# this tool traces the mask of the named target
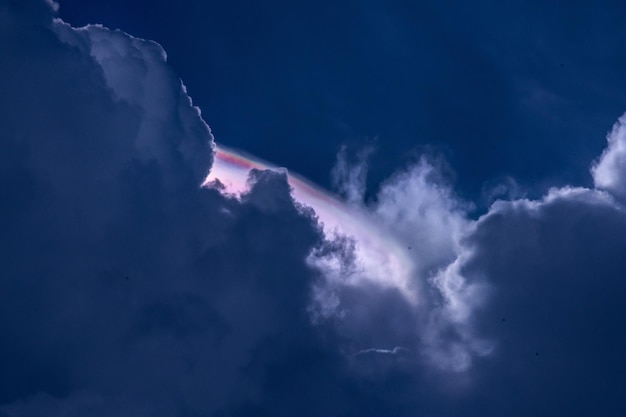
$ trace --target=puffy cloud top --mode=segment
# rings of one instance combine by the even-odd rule
[[[616,197],[623,201],[626,197],[626,114],[615,123],[612,130],[607,136],[608,146],[602,154],[597,163],[592,166],[592,173],[595,185],[599,189],[607,190]]]

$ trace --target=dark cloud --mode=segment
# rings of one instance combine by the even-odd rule
[[[240,199],[200,185],[213,162],[213,137],[158,44],[96,26],[77,29],[53,18],[52,3],[3,1],[0,6],[2,61],[0,65],[0,231],[0,335],[0,416],[380,416],[623,415],[620,379],[626,369],[624,327],[626,217],[622,204],[623,126],[618,124],[609,138],[609,147],[592,169],[597,189],[557,188],[539,200],[497,200],[477,222],[466,217],[470,206],[456,197],[433,163],[425,159],[389,179],[371,204],[363,203],[364,166],[341,165],[336,172],[366,226],[376,224],[394,247],[409,251],[409,283],[351,279],[372,272],[359,269],[359,241],[340,235],[328,241],[314,212],[293,200],[285,171],[251,171],[249,189]],[[512,179],[505,190],[491,194],[517,196]]]
[[[491,288],[488,300],[473,320],[479,333],[496,342],[493,354],[479,363],[473,371],[476,379],[468,395],[483,400],[482,410],[490,410],[490,415],[552,415],[571,414],[591,416],[597,414],[616,416],[624,412],[621,396],[621,379],[626,363],[623,355],[626,339],[619,329],[624,328],[626,313],[623,302],[626,295],[626,283],[624,279],[626,244],[622,231],[626,230],[626,218],[623,208],[595,190],[556,190],[541,202],[522,201],[497,203],[479,223],[467,243],[474,252],[464,263],[463,272],[468,279],[487,280]],[[470,415],[485,415],[484,411]]]
[[[0,308],[1,355],[0,400],[3,416],[115,415],[350,415],[383,409],[393,395],[379,390],[380,381],[361,382],[343,345],[350,335],[341,336],[332,322],[311,323],[311,288],[324,282],[320,272],[306,261],[312,251],[350,263],[350,241],[339,239],[326,243],[313,212],[293,201],[284,171],[252,171],[249,191],[239,200],[199,186],[212,161],[212,135],[165,61],[165,55],[159,45],[97,26],[76,29],[31,10],[46,10],[33,1],[31,9],[3,3],[3,19],[11,23],[2,34],[8,57],[1,68],[2,148],[2,286]],[[396,309],[388,309],[384,300],[377,302],[389,321],[405,301],[395,293]],[[377,291],[356,290],[378,300]],[[408,391],[407,376],[399,382]]]
[[[13,24],[2,34],[6,57],[1,67],[2,149],[2,294],[0,326],[4,341],[0,362],[0,400],[7,415],[177,415],[215,411],[237,401],[252,401],[268,364],[290,354],[290,345],[320,350],[307,314],[309,287],[317,275],[304,261],[312,248],[322,244],[322,236],[313,216],[293,204],[284,173],[258,172],[252,176],[253,187],[242,201],[226,198],[213,190],[199,188],[212,160],[212,136],[167,64],[160,46],[97,26],[76,30],[60,22],[31,16],[30,7],[3,4],[3,18]]]

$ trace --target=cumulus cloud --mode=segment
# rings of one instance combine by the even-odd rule
[[[201,185],[214,157],[213,137],[157,44],[98,26],[75,28],[52,18],[49,6],[34,2],[3,5],[3,42],[11,59],[0,66],[2,139],[0,245],[3,269],[0,297],[0,332],[8,342],[0,347],[0,415],[59,415],[302,415],[377,414],[397,403],[409,410],[414,400],[384,388],[391,384],[410,392],[415,376],[402,380],[405,371],[395,366],[363,376],[350,356],[365,345],[414,346],[414,330],[407,332],[404,325],[416,315],[403,295],[392,286],[367,283],[342,287],[340,308],[350,306],[348,322],[333,313],[315,322],[312,312],[318,289],[331,280],[309,260],[312,254],[336,261],[344,271],[354,270],[354,241],[341,236],[327,241],[315,213],[294,201],[285,170],[252,170],[246,192],[238,198]]]
[[[423,158],[385,181],[372,201],[364,202],[366,156],[357,156],[356,165],[340,158],[336,174],[338,189],[348,197],[341,220],[356,232],[329,234],[322,221],[325,214],[312,211],[299,201],[286,170],[252,169],[245,192],[235,197],[218,187],[200,187],[214,160],[215,146],[210,131],[158,44],[95,25],[78,29],[53,18],[52,1],[0,2],[2,63],[0,67],[0,147],[0,255],[2,270],[0,289],[0,415],[13,416],[241,416],[464,415],[473,416],[584,415],[623,416],[620,381],[626,367],[624,329],[626,221],[622,175],[623,117],[610,135],[607,149],[592,169],[596,189],[569,187],[553,189],[536,201],[505,193],[477,220],[469,216],[471,205],[457,197],[432,160]],[[378,237],[379,247],[363,240]],[[379,259],[403,260],[386,264]]]
[[[3,18],[12,24],[3,27],[2,44],[10,58],[0,66],[2,140],[1,218],[2,286],[0,308],[0,331],[7,343],[1,347],[0,403],[3,415],[181,415],[230,411],[245,403],[252,407],[264,402],[272,381],[279,381],[269,369],[293,366],[293,376],[299,372],[290,355],[295,351],[325,360],[323,344],[311,324],[307,310],[310,288],[318,274],[305,261],[312,249],[325,243],[313,216],[293,203],[284,172],[254,172],[248,194],[240,201],[200,187],[213,158],[213,137],[180,82],[167,65],[161,46],[95,25],[77,29],[43,14],[42,1],[2,5]]]
[[[465,286],[463,276],[450,273],[462,255],[460,239],[469,230],[471,223],[467,216],[471,205],[458,198],[443,177],[436,161],[422,157],[415,163],[397,173],[383,183],[374,201],[367,205],[362,199],[366,173],[366,160],[361,153],[353,164],[348,163],[346,149],[341,149],[335,173],[336,185],[343,194],[362,197],[348,199],[348,203],[365,216],[364,227],[378,227],[397,244],[392,250],[401,252],[408,265],[404,270],[407,291],[401,291],[397,300],[387,299],[382,308],[370,307],[360,314],[350,314],[361,309],[354,303],[363,302],[370,297],[362,293],[357,298],[346,296],[344,302],[336,302],[337,310],[343,314],[343,325],[351,329],[351,337],[367,348],[360,352],[375,352],[377,348],[366,347],[376,344],[403,343],[414,348],[428,364],[443,369],[466,370],[472,361],[466,343],[439,336],[462,330],[472,310],[471,306],[476,305],[484,289],[476,286]],[[393,317],[395,332],[389,331],[389,327],[367,325],[390,313]],[[389,308],[389,303],[406,304],[404,314],[396,308]],[[397,271],[377,271],[390,283],[393,278],[388,275]],[[387,298],[371,288],[380,300]],[[378,306],[377,302],[368,301],[368,306]],[[341,289],[336,289],[334,294],[341,293]],[[442,310],[441,303],[446,303],[446,307]],[[362,244],[357,237],[356,245]],[[355,256],[364,256],[357,251]],[[381,327],[388,331],[379,332]],[[404,286],[396,286],[400,291]],[[458,359],[462,353],[464,360]],[[458,330],[453,324],[459,324]]]
[[[420,307],[408,306],[403,314],[396,310],[391,315],[401,323],[399,332],[376,333],[381,326],[366,327],[358,322],[374,323],[376,317],[385,317],[389,310],[372,308],[371,315],[350,315],[353,299],[340,300],[337,304],[352,338],[361,342],[358,355],[391,354],[391,350],[378,348],[382,339],[411,346],[422,363],[455,377],[443,383],[449,387],[452,380],[463,381],[455,389],[459,406],[456,412],[465,414],[472,397],[485,397],[484,406],[473,405],[469,415],[539,415],[546,409],[568,409],[592,416],[595,406],[609,415],[620,415],[619,394],[613,387],[619,380],[619,371],[624,363],[618,352],[624,345],[623,338],[615,334],[625,313],[618,302],[625,294],[620,276],[626,254],[621,236],[626,218],[621,204],[623,180],[619,170],[623,123],[622,117],[608,137],[609,145],[592,171],[597,189],[565,186],[551,189],[538,200],[515,197],[521,193],[503,193],[479,219],[473,220],[467,215],[472,206],[460,200],[438,174],[437,166],[425,159],[397,174],[384,183],[375,201],[367,205],[353,199],[400,242],[412,250],[413,277],[425,302]],[[345,174],[344,188],[353,186],[356,194],[365,168],[360,165],[353,175]],[[601,406],[584,396],[597,392],[596,385],[602,378],[605,395]],[[342,173],[350,170],[349,164],[340,161]],[[495,383],[516,388],[490,389]],[[357,300],[371,302],[366,295],[360,294]]]
[[[494,351],[487,360],[479,362],[473,372],[477,379],[469,395],[478,395],[477,389],[483,390],[495,414],[518,415],[555,415],[564,412],[580,415],[618,415],[623,412],[618,388],[621,370],[625,363],[621,353],[625,340],[615,331],[624,325],[625,312],[621,301],[626,294],[623,276],[625,255],[623,237],[626,219],[623,208],[601,191],[578,188],[553,189],[539,201],[520,200],[498,202],[477,222],[475,230],[464,244],[473,251],[460,265],[466,282],[488,283],[490,290],[488,300],[475,310],[471,323],[473,330],[496,342]],[[502,386],[493,392],[486,390],[486,386]]]
[[[98,25],[92,25],[77,29],[57,19],[52,28],[62,42],[80,50],[83,55],[91,57],[101,70],[107,87],[111,89],[113,99],[121,101],[141,111],[142,115],[137,130],[134,143],[137,153],[144,161],[151,160],[158,162],[168,181],[170,176],[177,175],[185,169],[193,169],[196,182],[202,182],[210,169],[212,153],[206,148],[213,143],[206,140],[209,134],[209,128],[200,116],[200,110],[193,106],[184,86],[166,62],[166,53],[160,45],[154,42],[136,38],[119,30],[113,31]]]
[[[606,190],[622,201],[626,198],[626,183],[624,180],[626,173],[626,116],[622,116],[615,124],[612,130],[607,136],[608,145],[597,162],[593,165],[591,170],[596,188]]]

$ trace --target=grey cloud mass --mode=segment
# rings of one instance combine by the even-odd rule
[[[538,200],[510,198],[495,201],[479,219],[470,218],[471,204],[458,197],[435,161],[425,157],[388,179],[372,201],[364,201],[367,151],[352,165],[341,157],[336,169],[337,185],[353,205],[384,227],[410,254],[418,302],[409,301],[397,288],[332,278],[310,259],[312,255],[340,264],[341,277],[357,274],[355,248],[360,243],[345,236],[327,238],[314,211],[293,200],[285,171],[252,170],[249,189],[240,199],[200,185],[211,168],[215,150],[213,136],[158,44],[100,26],[77,28],[55,18],[54,2],[0,0],[0,403],[0,417],[181,416],[561,416],[624,416],[622,376],[626,373],[626,230],[623,117],[609,134],[607,148],[591,168],[596,188],[556,187]]]

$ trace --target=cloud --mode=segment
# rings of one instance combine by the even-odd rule
[[[592,174],[596,188],[606,190],[622,201],[626,196],[626,184],[623,179],[626,172],[626,116],[622,116],[615,124],[607,137],[608,146],[604,151],[599,159],[592,167]]]
[[[369,150],[357,153],[354,163],[347,162],[350,156],[345,148],[341,150],[333,173],[336,185],[347,198],[346,202],[308,183],[293,173],[287,173],[293,196],[300,203],[311,207],[319,220],[328,243],[321,249],[314,250],[308,257],[309,264],[321,272],[323,277],[313,285],[313,301],[308,307],[316,323],[331,321],[347,343],[337,348],[351,356],[374,346],[394,344],[409,346],[416,352],[422,352],[422,358],[416,353],[412,354],[414,360],[423,359],[424,365],[463,370],[470,366],[470,359],[456,365],[459,347],[454,341],[454,353],[445,353],[449,343],[436,337],[444,328],[448,329],[453,318],[443,315],[433,318],[439,310],[438,305],[447,295],[454,295],[456,303],[460,300],[458,290],[446,292],[432,282],[438,272],[456,259],[460,250],[459,240],[470,224],[467,215],[470,205],[457,198],[440,173],[437,161],[424,158],[395,175],[383,184],[375,200],[367,205],[363,200]],[[215,167],[206,183],[217,180],[226,185],[226,190],[244,201],[246,197],[246,174],[248,168],[267,168],[271,165],[236,151],[220,148],[217,154]],[[252,178],[259,171],[252,169]],[[469,292],[465,298],[477,295]]]
[[[159,45],[95,25],[75,30],[63,22],[23,12],[25,5],[3,5],[3,18],[11,22],[2,35],[10,57],[0,69],[2,139],[0,244],[3,269],[0,300],[0,334],[9,342],[1,346],[0,407],[5,415],[182,415],[230,410],[237,404],[263,402],[268,365],[296,367],[289,355],[292,350],[307,349],[327,355],[307,312],[309,289],[319,274],[305,262],[310,251],[325,244],[313,215],[294,204],[284,174],[269,171],[253,173],[250,190],[241,201],[200,186],[213,158],[213,137],[168,64]]]
[[[166,176],[166,180],[170,181],[169,176],[189,168],[193,169],[196,181],[201,182],[210,170],[212,153],[206,148],[213,143],[205,139],[210,135],[209,128],[200,116],[200,109],[193,107],[185,87],[166,62],[166,54],[162,47],[155,42],[139,39],[118,30],[112,31],[96,24],[76,29],[61,21],[56,21],[53,29],[61,41],[80,50],[83,54],[92,58],[102,72],[107,87],[111,89],[113,99],[121,101],[141,111],[142,115],[134,140],[134,145],[138,155],[145,160],[157,160]]]
[[[483,395],[494,415],[556,415],[563,412],[581,415],[618,415],[624,411],[619,399],[619,374],[625,363],[621,353],[625,340],[615,331],[624,325],[625,310],[622,302],[626,289],[622,275],[625,266],[623,233],[616,232],[626,227],[624,209],[603,192],[581,188],[552,189],[542,200],[501,201],[476,223],[475,229],[463,244],[470,252],[456,269],[462,272],[465,285],[489,285],[489,295],[472,313],[472,318],[465,323],[469,330],[495,342],[494,350],[486,359],[476,362],[472,372],[475,379],[468,396]]]
[[[367,163],[367,159],[374,149],[371,147],[362,148],[356,155],[356,160],[352,165],[348,161],[348,151],[346,147],[343,147],[338,154],[336,163],[331,173],[334,185],[338,191],[346,200],[350,204],[357,204],[362,203],[365,197],[366,185]]]
[[[180,415],[242,416],[507,415],[623,415],[621,380],[626,364],[623,358],[625,240],[626,221],[620,172],[622,118],[609,137],[609,146],[592,170],[597,188],[557,187],[536,201],[505,193],[478,219],[470,218],[471,204],[459,199],[434,160],[423,158],[392,176],[371,201],[363,201],[366,158],[358,157],[356,166],[339,161],[337,187],[350,198],[347,205],[285,170],[254,166],[240,195],[225,194],[224,189],[201,186],[208,171],[221,162],[210,131],[157,44],[99,26],[76,28],[54,18],[47,1],[2,2],[0,32],[8,58],[0,68],[0,193],[0,265],[0,335],[0,416],[165,416]]]
[[[357,355],[378,354],[389,355],[399,355],[408,353],[411,351],[406,348],[399,346],[397,346],[392,349],[374,348],[365,349],[360,351],[355,354]]]
[[[383,183],[374,201],[368,204],[355,197],[348,202],[365,217],[364,227],[378,227],[395,243],[393,251],[401,251],[406,262],[404,284],[393,287],[406,297],[394,300],[383,295],[373,287],[356,297],[348,296],[336,303],[336,309],[341,312],[344,326],[350,329],[351,338],[362,346],[361,352],[372,351],[370,346],[382,343],[401,343],[414,349],[414,359],[423,359],[426,365],[444,369],[465,370],[470,366],[472,355],[464,351],[470,349],[463,343],[437,336],[451,330],[453,323],[465,323],[483,290],[473,286],[466,288],[462,276],[442,278],[442,269],[448,268],[447,275],[463,255],[460,240],[472,226],[467,214],[471,206],[457,197],[442,175],[437,161],[424,156],[415,163],[400,171]],[[361,195],[366,173],[365,160],[361,155],[353,165],[347,163],[345,149],[339,153],[336,175],[337,186],[347,195]],[[379,332],[387,326],[370,326],[380,317],[393,316],[395,331]],[[365,272],[380,274],[384,281],[394,282],[389,275],[398,272],[391,270],[377,270],[374,266]],[[369,308],[359,315],[353,313],[361,309],[353,303],[365,303]],[[449,302],[443,314],[439,305]],[[364,245],[357,236],[355,245]],[[336,287],[334,295],[341,294],[341,289]],[[466,357],[462,360],[458,359],[461,351]],[[374,254],[374,264],[381,264]],[[376,297],[379,301],[363,301]],[[365,255],[356,251],[357,258]],[[465,317],[458,317],[463,309]]]
[[[564,411],[591,416],[599,410],[608,415],[618,415],[624,410],[619,401],[620,371],[626,363],[620,353],[626,345],[626,340],[614,331],[623,327],[625,286],[621,277],[626,253],[621,231],[626,220],[624,208],[614,197],[621,201],[622,178],[619,174],[619,158],[622,123],[621,118],[609,136],[609,146],[593,169],[597,189],[568,186],[550,189],[544,196],[536,200],[504,195],[507,199],[494,201],[485,214],[473,221],[468,214],[471,206],[460,200],[439,176],[434,164],[423,159],[385,182],[374,202],[365,207],[370,216],[382,222],[395,239],[408,245],[414,253],[412,270],[425,303],[418,307],[407,307],[404,314],[397,310],[390,314],[401,325],[398,333],[379,333],[386,326],[370,325],[400,301],[384,301],[382,309],[370,307],[371,315],[351,316],[349,311],[358,311],[352,298],[339,299],[337,305],[352,340],[361,342],[357,356],[392,353],[376,346],[382,340],[409,346],[423,366],[418,372],[439,369],[431,394],[436,398],[441,383],[447,395],[454,395],[456,405],[448,407],[436,401],[423,408],[445,415],[555,415]],[[359,294],[358,300],[370,306],[377,306],[371,299],[384,300],[379,293],[373,296]]]
[[[314,323],[311,313],[315,290],[331,280],[310,262],[311,253],[335,259],[348,271],[354,261],[352,240],[340,237],[327,241],[315,213],[293,200],[285,170],[253,170],[247,191],[238,198],[200,185],[214,158],[213,137],[157,44],[98,26],[77,28],[11,4],[3,9],[5,44],[11,57],[0,69],[2,139],[0,245],[3,268],[0,297],[0,332],[7,343],[0,346],[0,414],[10,416],[37,415],[277,415],[364,414],[383,410],[393,403],[409,404],[414,400],[380,388],[377,380],[363,381],[349,358],[357,342],[411,342],[402,324],[413,315],[403,295],[390,285],[349,285],[341,291],[342,300],[351,305],[350,317],[373,317],[371,312],[379,311],[380,329],[366,332],[367,320],[355,320],[349,327],[331,317]],[[411,379],[398,381],[405,391],[411,390]],[[394,368],[388,384],[392,384],[399,369]]]

